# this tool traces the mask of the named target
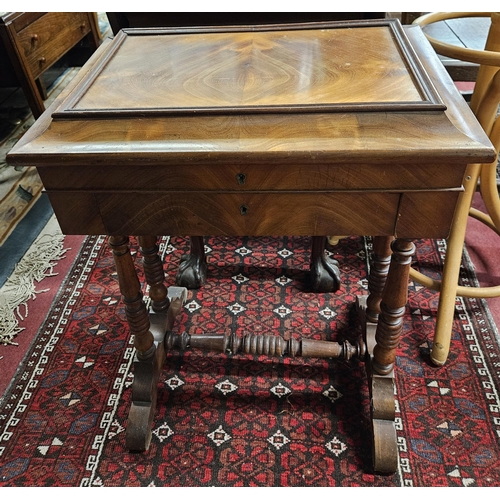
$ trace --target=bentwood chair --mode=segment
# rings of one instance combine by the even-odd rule
[[[440,280],[433,280],[412,268],[410,275],[413,280],[431,289],[440,291],[435,332],[431,356],[432,362],[440,367],[446,362],[449,352],[456,300],[456,296],[482,298],[500,297],[500,286],[484,287],[466,287],[458,285],[459,270],[462,256],[468,216],[474,217],[500,235],[500,202],[496,179],[496,161],[490,164],[472,164],[468,166],[463,180],[464,190],[461,195],[448,240],[443,272]],[[498,120],[498,110],[500,99],[500,13],[429,13],[413,21],[423,28],[432,23],[449,19],[490,16],[492,21],[484,51],[459,47],[438,40],[426,34],[429,41],[437,53],[453,59],[479,64],[479,69],[470,104],[472,110],[498,152],[500,148],[500,120]],[[487,212],[482,212],[472,207],[472,199],[479,185],[480,190]]]

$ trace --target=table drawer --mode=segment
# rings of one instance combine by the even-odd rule
[[[53,64],[66,52],[70,49],[81,39],[90,32],[90,25],[87,13],[80,13],[78,12],[70,13],[49,12],[18,33],[18,38],[19,44],[23,51],[32,73],[33,78],[36,78]]]
[[[420,164],[393,162],[377,164],[356,163],[352,164],[326,164],[322,163],[300,164],[229,164],[211,165],[207,164],[175,165],[170,164],[138,167],[132,164],[107,165],[104,172],[102,165],[62,166],[43,167],[39,169],[44,185],[49,190],[66,188],[98,191],[121,190],[206,191],[268,191],[287,190],[291,191],[334,190],[395,190],[448,189],[461,188],[465,165],[436,163]]]
[[[244,235],[253,236],[276,235],[304,235],[309,236],[335,234],[370,235],[397,235],[403,237],[443,237],[447,235],[458,193],[451,191],[400,194],[375,192],[309,193],[221,193],[215,194],[208,192],[160,193],[156,192],[140,193],[109,193],[69,192],[48,192],[63,232],[67,234],[186,235]],[[427,210],[421,204],[442,207],[438,214]]]

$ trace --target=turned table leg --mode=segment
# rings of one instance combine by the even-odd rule
[[[393,371],[397,348],[399,343],[408,296],[408,288],[409,274],[412,257],[415,251],[415,246],[412,241],[404,239],[395,239],[391,246],[393,252],[386,283],[384,289],[380,306],[380,312],[375,339],[373,366],[375,372],[381,375],[387,375]]]
[[[134,346],[136,350],[134,362],[134,381],[132,387],[132,401],[128,417],[126,436],[126,447],[132,451],[143,451],[149,448],[151,437],[151,430],[156,404],[159,375],[165,358],[163,339],[167,330],[172,328],[175,317],[186,297],[185,290],[174,287],[168,290],[169,296],[163,282],[164,275],[162,265],[157,252],[156,237],[142,237],[138,239],[142,248],[146,279],[150,287],[153,310],[159,312],[150,316],[143,299],[140,284],[129,249],[128,237],[120,236],[110,236],[109,245],[112,250],[117,271],[120,289],[125,306],[126,315],[131,334],[134,335]],[[172,307],[168,305],[174,300]]]
[[[398,463],[397,438],[395,426],[394,367],[396,352],[401,334],[406,304],[410,266],[415,247],[411,241],[402,239],[395,240],[391,237],[379,237],[374,239],[373,256],[369,279],[369,296],[358,300],[369,358],[367,364],[371,405],[373,460],[374,472],[391,473],[396,472]]]
[[[382,295],[386,282],[392,255],[391,244],[395,239],[392,237],[374,237],[373,242],[373,249],[368,286],[369,295],[366,301],[366,321],[377,324],[380,312],[380,304],[382,300]]]
[[[154,355],[155,348],[153,335],[149,330],[150,326],[149,315],[143,301],[143,297],[140,284],[130,252],[129,247],[129,238],[124,236],[110,236],[109,241],[109,245],[112,250],[119,281],[120,290],[125,307],[126,316],[130,329],[130,333],[134,335],[134,344],[139,358],[145,360],[151,359]]]

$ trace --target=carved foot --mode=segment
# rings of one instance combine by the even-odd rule
[[[370,397],[372,444],[372,459],[374,472],[384,474],[392,474],[397,470],[398,462],[397,437],[396,432],[395,421],[394,376],[392,372],[387,375],[379,375],[373,372],[372,364],[373,358],[373,351],[376,344],[375,339],[377,324],[367,320],[366,312],[367,308],[367,296],[358,296],[356,304],[358,315],[367,349],[367,369]]]
[[[163,346],[155,340],[156,349],[153,356],[147,360],[141,360],[136,356],[134,360],[134,380],[132,388],[132,403],[129,411],[126,435],[126,447],[131,451],[144,451],[148,449],[151,441],[151,428],[156,407],[157,395],[157,384],[160,372],[165,356]]]
[[[190,253],[182,257],[176,278],[176,285],[190,289],[198,289],[206,282],[207,272],[207,266],[204,247],[203,237],[191,237],[190,240],[191,244]]]
[[[325,252],[325,247],[326,237],[321,236],[312,238],[311,264],[310,269],[311,283],[313,291],[321,293],[334,292],[338,291],[340,287],[340,274],[337,261],[328,257]]]
[[[168,297],[170,301],[170,306],[167,313],[151,313],[150,318],[150,330],[154,337],[154,351],[146,360],[136,355],[134,362],[134,381],[132,387],[132,402],[129,412],[126,436],[126,447],[131,451],[144,451],[148,449],[151,441],[151,429],[156,407],[158,382],[160,373],[165,359],[165,352],[163,342],[166,332],[172,330],[176,316],[179,314],[187,297],[187,289],[178,287],[169,287],[168,292]]]
[[[397,438],[395,424],[394,381],[392,375],[384,376],[373,374],[370,378],[371,408],[373,468],[376,473],[391,474],[397,471],[398,461]]]

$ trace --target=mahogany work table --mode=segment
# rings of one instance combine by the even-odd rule
[[[64,234],[109,234],[136,354],[131,406],[127,430],[127,448],[137,451],[149,448],[159,374],[168,349],[189,347],[223,352],[364,359],[370,383],[374,471],[389,473],[397,469],[393,370],[407,298],[408,275],[415,238],[446,238],[462,187],[466,164],[493,161],[496,153],[418,27],[403,28],[396,20],[214,28],[126,29],[102,46],[74,80],[7,156],[12,165],[36,165]],[[306,339],[298,340],[270,336],[173,333],[174,320],[186,298],[186,286],[166,287],[157,245],[157,235],[190,235],[192,252],[183,262],[177,279],[179,285],[200,286],[206,278],[203,235],[301,235],[313,237],[311,271],[316,290],[337,290],[340,278],[335,263],[324,256],[325,235],[374,235],[374,254],[367,299],[358,301],[363,333],[356,345]],[[146,308],[128,247],[128,235],[138,236],[152,304],[151,314]]]

